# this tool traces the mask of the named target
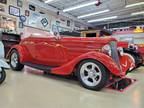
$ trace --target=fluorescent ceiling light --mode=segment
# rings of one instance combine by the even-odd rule
[[[32,35],[36,36],[40,36],[42,34],[36,33],[32,33]]]
[[[71,7],[63,10],[63,12],[66,12],[74,10],[85,7],[96,4],[99,2],[95,0],[96,1],[86,3],[84,4],[80,4],[76,6]]]
[[[78,15],[78,19],[84,18],[87,17],[96,15],[100,14],[111,11],[107,9],[107,10],[96,12],[92,13],[79,16]]]
[[[136,12],[131,14],[133,17],[135,15],[139,15],[144,14],[144,11],[140,11],[142,12]]]
[[[138,3],[127,5],[126,4],[126,8],[137,6],[142,5],[144,5],[144,2],[140,2]]]
[[[48,3],[53,1],[55,0],[46,0],[45,3]]]
[[[110,17],[98,19],[88,21],[88,23],[98,22],[107,20],[114,19],[115,19],[119,16],[114,16]]]

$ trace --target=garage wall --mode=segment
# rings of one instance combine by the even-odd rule
[[[61,16],[56,15],[56,13],[52,13],[42,8],[40,8],[36,6],[36,10],[34,11],[29,10],[29,3],[28,1],[30,0],[22,0],[23,2],[23,7],[18,7],[17,4],[17,0],[7,0],[7,5],[1,4],[0,2],[0,6],[1,5],[5,7],[5,12],[0,12],[1,15],[5,15],[16,19],[17,23],[17,31],[16,31],[18,34],[22,32],[23,32],[23,28],[19,28],[19,21],[20,23],[19,17],[14,16],[10,15],[9,14],[9,5],[10,5],[20,8],[21,14],[21,15],[25,15],[25,10],[28,10],[30,13],[30,15],[26,17],[27,19],[25,23],[23,24],[26,26],[30,26],[41,29],[41,30],[48,31],[52,30],[52,26],[58,24],[60,26],[64,29],[67,28],[65,29],[73,30],[75,27],[74,21],[68,18]],[[45,17],[48,21],[48,26],[44,27],[41,22],[42,18],[43,20]],[[70,26],[67,26],[67,20],[71,21],[70,22]],[[42,12],[46,14],[41,14],[38,12]],[[56,22],[60,22],[60,24],[58,23]],[[81,27],[83,27],[82,24]],[[33,5],[32,2],[31,4]],[[35,19],[34,17],[35,15]]]

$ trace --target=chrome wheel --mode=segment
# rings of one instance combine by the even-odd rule
[[[18,62],[18,55],[16,53],[12,53],[11,58],[11,65],[14,67],[16,67]]]
[[[100,82],[102,77],[102,73],[101,70],[98,65],[92,62],[88,62],[84,64],[83,64],[80,70],[80,76],[82,80],[87,86],[91,86],[92,87],[98,85]]]

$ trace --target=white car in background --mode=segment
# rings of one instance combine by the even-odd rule
[[[4,82],[2,81],[4,81],[6,77],[6,73],[4,69],[6,69],[10,68],[8,64],[5,62],[4,57],[4,46],[2,42],[0,40],[0,84]]]

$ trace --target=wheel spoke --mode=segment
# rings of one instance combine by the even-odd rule
[[[100,76],[100,73],[98,72],[94,73],[97,75],[95,76]]]
[[[92,70],[95,70],[95,65],[92,64]]]
[[[85,69],[85,71],[89,72],[90,70],[90,68],[89,70],[87,66]]]
[[[85,75],[84,80],[88,80],[89,76],[86,76]]]
[[[98,83],[97,82],[97,80],[93,77],[92,79],[94,84]]]
[[[16,53],[13,53],[11,57],[11,64],[13,67],[17,67],[16,66],[18,62],[18,57]]]

